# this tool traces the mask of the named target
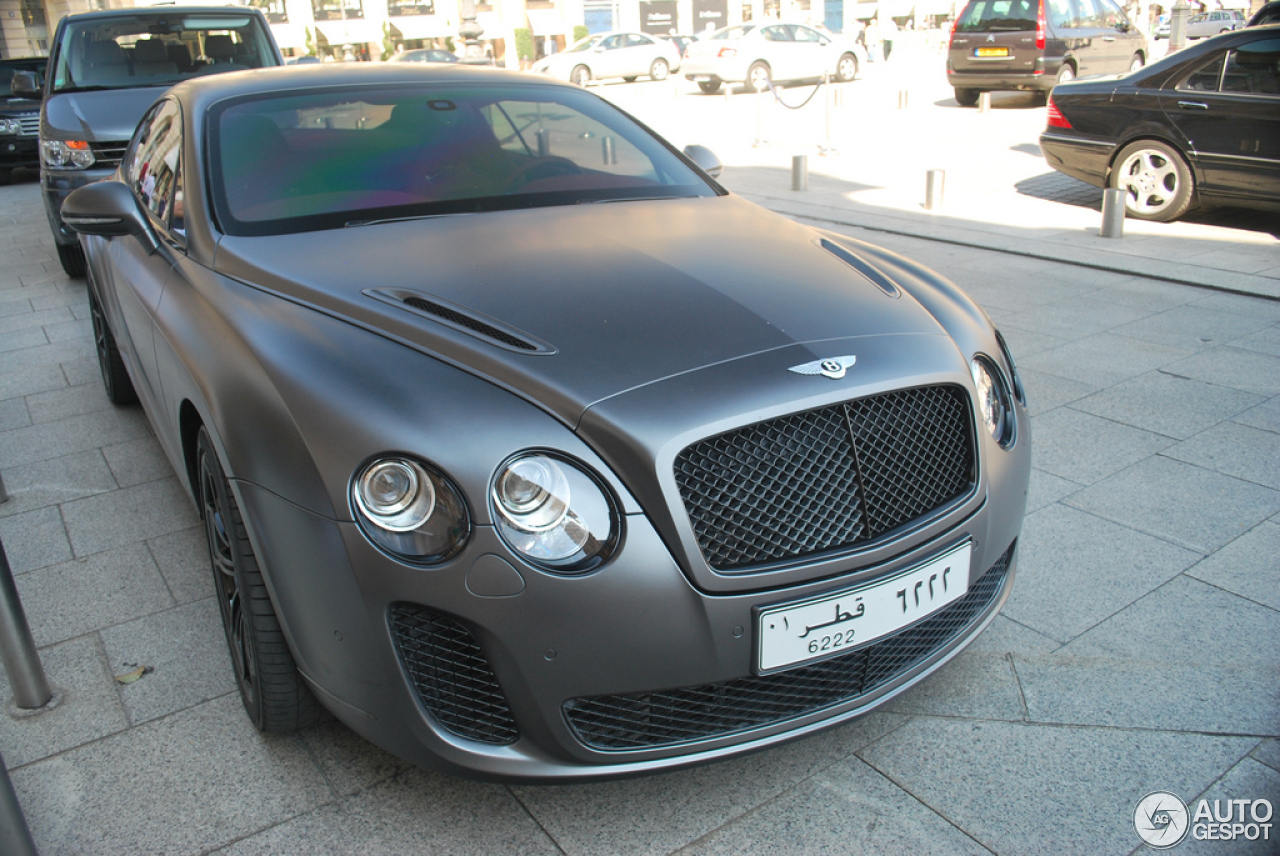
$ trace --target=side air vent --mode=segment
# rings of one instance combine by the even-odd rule
[[[818,239],[819,246],[857,271],[891,297],[898,297],[900,292],[896,285],[886,277],[884,273],[861,257],[833,242],[826,239]]]
[[[411,312],[506,349],[526,354],[555,354],[555,348],[515,328],[430,294],[398,289],[368,289],[365,294],[383,302],[406,309]]]

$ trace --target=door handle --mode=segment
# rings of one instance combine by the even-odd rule
[[[1198,102],[1181,100],[1177,102],[1177,106],[1181,109],[1187,110],[1208,111],[1209,108],[1207,104],[1203,102]]]

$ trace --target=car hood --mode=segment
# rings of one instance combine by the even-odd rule
[[[54,93],[47,98],[44,106],[42,135],[54,139],[83,139],[91,141],[125,141],[130,139],[140,119],[150,105],[164,93],[166,86]]]
[[[223,237],[214,260],[218,272],[390,336],[518,393],[575,427],[591,405],[664,380],[757,355],[787,351],[788,365],[848,354],[847,339],[866,336],[946,336],[932,316],[906,292],[889,293],[856,267],[859,259],[823,248],[820,233],[732,196],[581,205],[434,218],[273,237]]]

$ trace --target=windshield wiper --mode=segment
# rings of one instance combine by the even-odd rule
[[[636,196],[627,196],[577,200],[576,204],[597,204],[640,201],[656,201],[678,199],[698,198],[696,194],[681,194],[676,195]]]
[[[447,214],[441,213],[439,214],[409,215],[397,217],[379,218],[363,220],[355,220],[349,221],[344,224],[344,228],[362,227],[366,226],[400,222],[408,222],[420,220],[434,219],[444,217],[457,216],[454,214]]]

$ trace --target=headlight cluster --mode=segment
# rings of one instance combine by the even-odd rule
[[[620,519],[610,494],[588,470],[562,457],[542,452],[526,452],[509,459],[497,471],[489,488],[494,524],[503,541],[526,561],[556,574],[588,573],[608,559],[619,541]],[[471,520],[460,490],[441,471],[408,456],[388,455],[373,460],[357,472],[351,486],[352,503],[362,530],[378,547],[409,563],[428,565],[446,561],[461,550],[471,533]]]
[[[17,135],[21,133],[21,125],[20,120],[0,117],[0,135]]]
[[[443,561],[453,556],[461,549],[470,533],[470,518],[460,492],[441,474],[412,458],[395,456],[380,458],[366,465],[357,475],[352,485],[352,498],[362,530],[380,547],[410,562],[428,564]]]
[[[95,164],[95,159],[89,143],[85,141],[71,140],[65,141],[54,140],[41,142],[41,153],[45,166],[58,169],[85,169]]]
[[[978,355],[971,360],[971,371],[977,391],[977,402],[980,416],[987,430],[1000,445],[1005,447],[1012,446],[1015,426],[1011,397],[1003,374],[990,359],[982,355]]]
[[[533,564],[562,573],[581,573],[591,570],[607,559],[617,541],[618,531],[617,515],[606,491],[587,472],[566,460],[543,453],[526,453],[511,459],[499,469],[492,484],[491,497],[495,520],[499,533],[510,547]]]

